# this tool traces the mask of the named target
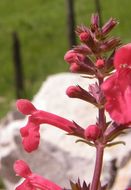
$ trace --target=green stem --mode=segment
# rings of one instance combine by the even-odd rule
[[[104,146],[102,146],[99,144],[96,148],[96,159],[94,173],[92,182],[91,186],[91,190],[98,190],[100,185],[100,177],[102,168],[103,158],[104,150]]]

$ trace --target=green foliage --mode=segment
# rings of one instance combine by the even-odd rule
[[[66,0],[53,0],[55,1],[43,0],[1,0],[0,3],[0,71],[0,101],[1,109],[0,114],[2,117],[11,106],[11,101],[15,98],[14,75],[14,71],[12,59],[12,32],[14,31],[18,32],[19,38],[20,36],[22,58],[24,69],[25,80],[26,94],[29,99],[33,96],[40,86],[42,81],[50,74],[68,71],[68,67],[66,63],[64,63],[63,58],[64,54],[68,48],[67,32],[66,23]],[[110,16],[118,18],[121,23],[114,33],[117,34],[125,39],[125,42],[130,40],[131,37],[130,32],[131,25],[130,16],[130,10],[131,2],[128,0],[108,0],[101,0],[103,21],[107,20]],[[75,4],[76,18],[77,24],[88,24],[90,17],[91,13],[94,12],[94,0],[74,0]]]

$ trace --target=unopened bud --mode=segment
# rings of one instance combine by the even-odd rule
[[[77,63],[78,63],[84,60],[85,56],[79,53],[77,53],[73,50],[69,50],[65,55],[64,58],[64,60],[70,64]]]
[[[90,37],[90,33],[88,32],[82,32],[79,36],[80,40],[83,42],[87,42]]]
[[[91,103],[94,104],[96,104],[96,100],[95,99],[90,93],[79,86],[71,86],[67,88],[66,93],[69,97],[74,98],[78,98]]]
[[[25,115],[29,115],[33,113],[35,110],[36,112],[36,108],[34,106],[29,100],[25,99],[19,99],[18,101],[17,99],[16,105],[18,109],[21,113]]]
[[[97,28],[98,30],[99,24],[99,15],[97,14],[92,14],[91,21],[91,30],[94,32]]]
[[[100,47],[100,49],[104,52],[109,51],[115,48],[120,45],[120,39],[118,38],[110,38],[110,39],[104,42]]]
[[[104,60],[103,59],[99,59],[97,60],[95,66],[96,64],[96,67],[100,68],[104,66]]]
[[[70,69],[71,72],[76,73],[81,73],[90,75],[94,75],[94,72],[92,68],[83,62],[79,62],[81,63],[76,64],[78,63],[73,63],[71,64],[69,69]]]
[[[70,64],[74,62],[76,55],[76,54],[73,50],[69,50],[69,52],[68,50],[64,57],[64,60]]]
[[[74,47],[74,52],[79,53],[85,55],[91,54],[92,52],[90,48],[86,45],[82,44],[84,45],[78,45]]]
[[[92,125],[88,126],[85,130],[85,133],[84,134],[86,139],[89,140],[94,141],[98,139],[100,137],[101,133],[101,129],[96,125]]]
[[[81,90],[79,86],[71,86],[67,88],[66,93],[69,97],[74,98],[78,98],[80,95],[81,94]]]
[[[115,19],[111,18],[110,18],[108,22],[106,23],[105,24],[102,28],[102,34],[105,35],[109,33],[118,23]]]

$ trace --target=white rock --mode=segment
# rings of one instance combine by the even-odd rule
[[[27,119],[17,120],[9,122],[6,126],[3,126],[0,130],[1,137],[0,142],[0,148],[1,152],[0,156],[2,163],[2,172],[1,172],[5,182],[6,182],[7,190],[12,190],[11,184],[15,184],[17,180],[14,173],[12,168],[13,162],[17,159],[22,159],[26,160],[34,171],[50,179],[57,183],[63,187],[69,187],[69,180],[72,179],[77,180],[78,176],[82,180],[90,181],[92,176],[92,170],[94,166],[95,149],[86,145],[82,143],[75,143],[76,138],[67,135],[62,131],[53,126],[45,125],[41,126],[41,141],[40,146],[38,150],[30,154],[26,153],[21,146],[19,134],[19,128],[24,126]],[[35,96],[33,100],[34,105],[39,109],[40,109],[54,113],[71,120],[73,120],[79,124],[80,126],[85,127],[96,122],[97,113],[96,112],[96,108],[90,104],[81,100],[68,98],[65,93],[66,89],[71,85],[81,85],[83,88],[88,89],[88,86],[92,80],[83,78],[76,74],[63,73],[49,77],[43,84],[39,91]],[[108,162],[115,158],[119,159],[119,164],[121,161],[119,154],[119,146],[106,151],[104,159],[106,160],[107,166],[105,173],[109,173],[111,167],[109,166]],[[131,151],[130,145],[128,145],[125,154],[122,154],[123,150],[121,147],[121,157],[123,157],[127,152]]]

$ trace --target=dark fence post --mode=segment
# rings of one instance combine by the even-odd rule
[[[24,80],[23,73],[22,62],[21,58],[20,45],[20,41],[17,33],[15,32],[12,33],[13,43],[13,57],[14,67],[15,77],[14,75],[15,79],[15,83],[16,93],[16,98],[22,98],[24,94]]]
[[[101,9],[100,0],[94,0],[95,4],[95,8],[97,13],[98,13],[100,22],[100,26],[102,26],[102,14]]]
[[[76,45],[76,41],[75,28],[75,17],[74,4],[74,0],[66,0],[67,8],[67,23],[68,27],[67,25],[68,29],[68,34],[69,44],[69,48],[72,48],[73,45]]]

